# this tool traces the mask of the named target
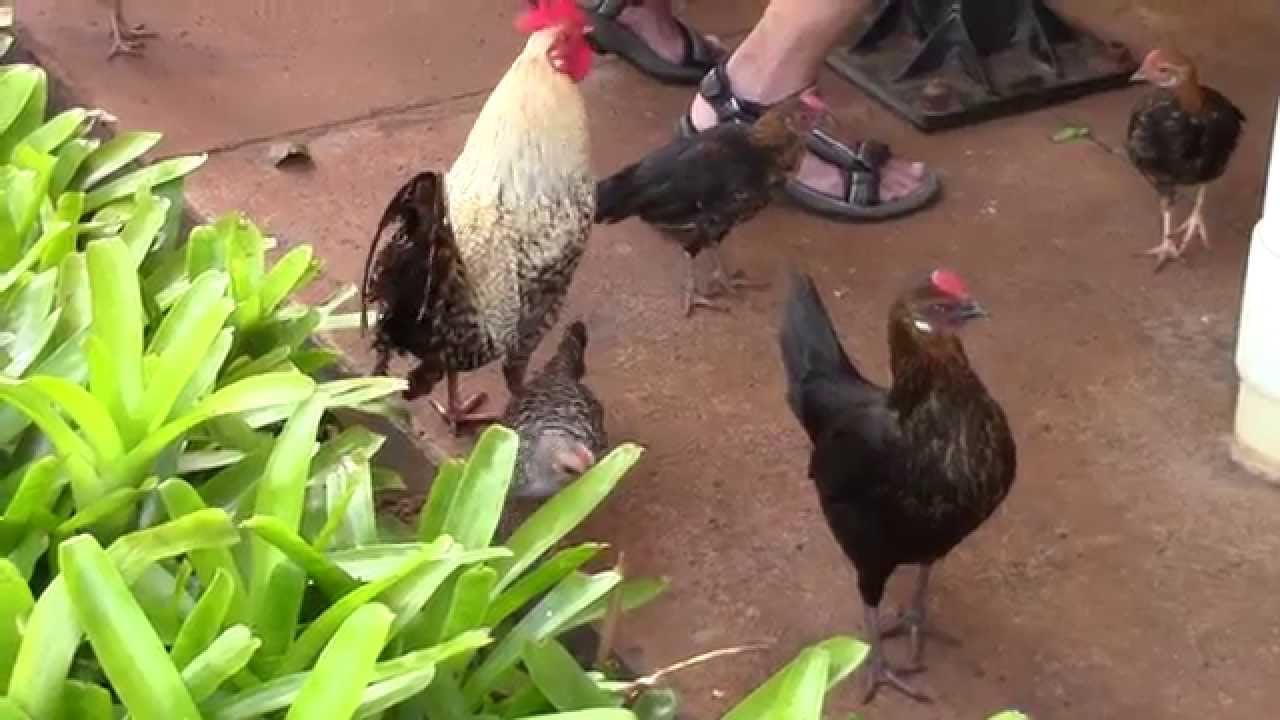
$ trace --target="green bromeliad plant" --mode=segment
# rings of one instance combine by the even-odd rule
[[[375,515],[375,494],[400,480],[371,462],[385,439],[330,412],[340,407],[378,413],[404,383],[392,378],[320,378],[336,356],[307,342],[314,332],[350,323],[334,314],[351,289],[316,307],[291,300],[320,270],[309,246],[294,247],[269,263],[272,244],[252,223],[234,212],[182,235],[182,178],[203,164],[203,155],[141,163],[160,135],[125,132],[105,141],[94,134],[103,113],[74,108],[47,118],[48,80],[38,66],[0,66],[0,720],[134,720],[559,718],[577,720],[674,718],[675,696],[654,687],[660,674],[626,682],[585,666],[566,646],[565,633],[650,601],[664,589],[660,581],[624,578],[618,569],[586,570],[606,546],[563,541],[610,493],[643,452],[625,443],[534,513],[500,543],[495,537],[514,468],[517,438],[500,426],[484,432],[470,456],[440,466],[415,526],[395,532]],[[826,692],[858,667],[867,646],[839,636],[809,648],[724,716],[727,720],[820,719]]]

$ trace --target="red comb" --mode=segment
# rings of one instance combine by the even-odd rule
[[[935,288],[944,293],[958,299],[964,299],[969,297],[969,291],[963,280],[955,272],[945,269],[935,269],[930,276],[930,281]]]
[[[516,26],[521,32],[532,33],[545,28],[559,26],[569,26],[575,28],[581,28],[585,26],[585,14],[581,8],[575,0],[533,0],[530,7],[517,18]]]

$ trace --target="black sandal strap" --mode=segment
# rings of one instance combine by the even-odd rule
[[[586,2],[579,0],[580,6],[589,11],[601,17],[612,20],[616,20],[625,8],[631,4],[631,0],[586,0]]]
[[[699,93],[715,111],[719,122],[732,122],[751,124],[758,120],[768,109],[766,105],[740,98],[733,93],[724,63],[718,63],[706,74],[699,85]]]
[[[861,170],[856,168],[850,168],[847,172],[847,188],[845,199],[848,204],[857,207],[873,207],[880,204],[880,174],[878,168],[874,169]]]

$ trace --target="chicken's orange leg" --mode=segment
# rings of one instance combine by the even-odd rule
[[[112,44],[108,60],[120,54],[138,54],[144,44],[140,39],[157,36],[155,32],[146,30],[144,24],[130,26],[124,16],[123,4],[124,0],[112,0],[112,10],[109,20]]]
[[[959,640],[933,627],[927,620],[927,592],[932,563],[921,564],[911,603],[897,621],[888,628],[882,629],[881,638],[890,638],[906,633],[910,636],[912,652],[909,670],[915,672],[924,669],[923,660],[925,637],[931,636],[949,645],[959,645]]]
[[[449,371],[446,376],[447,406],[439,403],[434,398],[430,400],[432,406],[441,416],[448,425],[451,433],[457,436],[462,426],[495,422],[499,417],[493,413],[479,413],[474,411],[487,400],[487,394],[479,393],[463,400],[460,396],[456,373]]]

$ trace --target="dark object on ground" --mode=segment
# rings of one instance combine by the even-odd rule
[[[598,183],[595,222],[610,224],[637,216],[680,245],[688,257],[683,310],[688,316],[696,306],[724,310],[698,288],[694,260],[704,249],[713,251],[715,263],[712,279],[716,290],[726,292],[756,286],[737,274],[726,270],[720,257],[720,244],[734,227],[751,219],[770,202],[803,157],[805,138],[826,111],[825,105],[813,94],[801,94],[776,105],[754,124],[723,123],[691,137],[681,137]]]
[[[822,510],[835,538],[856,568],[865,615],[866,632],[873,647],[868,665],[870,701],[881,684],[888,684],[916,699],[929,699],[904,681],[885,658],[882,642],[892,631],[880,631],[879,608],[888,578],[899,564],[921,565],[914,599],[900,626],[911,633],[914,669],[920,669],[926,629],[926,593],[930,569],[992,514],[1011,489],[1016,470],[1016,448],[1004,414],[969,365],[957,333],[969,320],[987,316],[954,273],[937,269],[927,280],[905,291],[889,311],[889,342],[893,383],[887,390],[867,380],[844,352],[814,283],[806,276],[795,276],[783,315],[780,341],[789,405],[813,444],[808,473],[816,485]]]
[[[1246,117],[1231,101],[1214,89],[1200,84],[1195,66],[1190,60],[1176,51],[1158,49],[1150,52],[1133,79],[1151,83],[1156,88],[1141,99],[1131,114],[1126,145],[1130,160],[1155,188],[1160,198],[1162,221],[1161,241],[1144,254],[1156,256],[1155,270],[1159,271],[1168,261],[1180,258],[1190,242],[1198,234],[1207,249],[1210,245],[1203,214],[1206,187],[1224,173],[1239,141]],[[1197,186],[1193,210],[1181,225],[1172,228],[1172,213],[1180,186]],[[1175,241],[1172,234],[1183,231],[1181,241]]]
[[[314,166],[307,144],[297,141],[281,141],[270,144],[267,151],[267,159],[275,166],[282,169],[295,168],[304,168]]]
[[[1040,0],[882,0],[879,9],[852,29],[847,43],[830,54],[827,62],[834,70],[925,132],[971,124],[1003,115],[1029,111],[1099,91],[1124,86],[1137,64],[1125,46],[1104,40],[1066,20]]]
[[[802,208],[828,218],[848,222],[879,221],[903,216],[924,208],[938,197],[941,185],[936,173],[929,171],[920,179],[919,186],[911,194],[889,201],[883,201],[879,194],[881,171],[892,156],[890,147],[873,139],[847,145],[818,128],[813,128],[807,139],[808,149],[823,160],[843,170],[846,184],[843,197],[835,197],[810,187],[795,178],[788,178],[784,186],[787,197]],[[701,83],[699,93],[716,112],[719,123],[753,124],[768,111],[770,107],[735,96],[724,66],[719,64]],[[688,138],[698,134],[687,111],[678,125],[678,135]]]
[[[591,30],[586,36],[593,49],[600,54],[614,53],[640,71],[666,84],[675,85],[695,85],[721,58],[722,53],[703,36],[680,20],[676,21],[684,36],[685,50],[682,62],[673,63],[657,54],[644,39],[620,22],[618,18],[627,5],[627,0],[579,0],[590,18]]]

